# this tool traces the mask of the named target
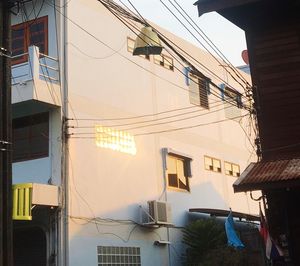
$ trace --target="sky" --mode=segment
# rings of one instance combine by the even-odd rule
[[[245,65],[241,56],[241,52],[246,49],[246,44],[244,31],[239,28],[215,12],[205,14],[200,17],[198,15],[197,7],[193,5],[196,0],[176,0],[181,6],[213,42],[218,48],[228,59],[235,66]],[[162,1],[176,12],[183,22],[183,19],[169,2],[173,2],[175,4],[174,0],[130,0],[142,16],[150,20],[177,35],[185,39],[202,48],[195,38],[188,32],[164,6],[161,2]],[[120,0],[125,4],[130,7],[128,0]],[[187,22],[184,23],[188,26]]]

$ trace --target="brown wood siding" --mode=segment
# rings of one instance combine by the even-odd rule
[[[300,20],[280,26],[276,25],[272,28],[252,32],[247,34],[247,38],[253,82],[257,87],[257,93],[256,102],[258,106],[258,118],[263,154],[263,159],[270,159],[287,158],[291,156],[300,156],[300,116]]]

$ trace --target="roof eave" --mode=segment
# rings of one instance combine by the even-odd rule
[[[214,11],[218,12],[223,10],[248,4],[260,1],[262,0],[199,0],[193,4],[196,5],[198,9],[198,15],[200,16],[206,13],[208,13]]]

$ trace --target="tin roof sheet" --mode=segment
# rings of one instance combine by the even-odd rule
[[[251,163],[245,170],[237,181],[233,185],[235,192],[247,191],[252,190],[260,190],[283,187],[288,187],[298,185],[300,185],[300,159],[290,159],[271,161],[264,161],[256,163]]]

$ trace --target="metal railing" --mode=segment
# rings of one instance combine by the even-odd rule
[[[11,57],[12,59],[16,59],[21,58],[26,56],[26,61],[18,63],[12,66],[12,85],[20,84],[25,83],[28,81],[34,81],[38,79],[45,80],[43,81],[54,83],[59,83],[59,64],[58,59],[39,52],[39,48],[36,46],[31,46],[28,48],[28,52]]]

